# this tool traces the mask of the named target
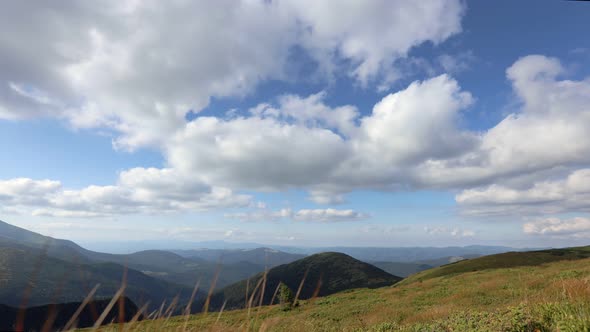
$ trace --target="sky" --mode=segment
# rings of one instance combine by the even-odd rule
[[[494,1],[428,0],[312,1],[302,0],[142,1],[137,0],[93,2],[56,1],[48,2],[22,1],[4,3],[0,19],[0,220],[51,236],[70,239],[83,244],[148,240],[252,242],[291,246],[399,246],[504,245],[516,247],[564,246],[590,243],[590,39],[590,3],[552,0]]]

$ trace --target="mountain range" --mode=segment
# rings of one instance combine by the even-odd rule
[[[283,282],[296,293],[305,275],[305,281],[299,293],[299,299],[328,295],[345,289],[383,286],[394,284],[408,275],[467,258],[479,257],[485,253],[507,251],[505,247],[395,248],[367,248],[339,247],[340,252],[315,253],[319,248],[303,248],[283,247],[284,251],[269,247],[213,249],[202,248],[167,250],[146,250],[125,254],[104,253],[86,249],[71,241],[52,238],[17,227],[0,221],[0,303],[12,306],[36,306],[48,304],[81,301],[96,285],[100,285],[94,296],[99,299],[111,297],[119,288],[124,280],[127,284],[125,295],[139,307],[149,302],[151,310],[158,309],[161,304],[175,301],[180,308],[190,300],[194,285],[198,282],[200,286],[194,301],[194,310],[200,310],[210,289],[212,293],[210,310],[219,309],[225,302],[228,308],[239,308],[244,306],[259,281],[265,279],[265,289],[262,303],[269,303],[279,282]]]

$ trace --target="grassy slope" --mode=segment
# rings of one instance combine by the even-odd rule
[[[476,259],[423,272],[397,285],[376,289],[362,289],[347,291],[303,303],[298,307],[286,312],[277,306],[250,310],[240,310],[224,312],[219,319],[216,313],[191,316],[188,325],[191,330],[251,330],[296,331],[300,330],[313,331],[486,331],[578,331],[590,328],[590,259],[583,259],[588,248],[574,248],[558,252],[541,251],[522,256],[507,255],[480,260]],[[184,317],[178,317],[165,321],[147,321],[135,326],[140,330],[159,328],[173,329],[184,326]],[[477,271],[468,270],[476,267]]]
[[[590,258],[590,246],[585,247],[577,247],[558,249],[543,250],[526,252],[509,252],[501,254],[492,255],[461,261],[425,271],[411,276],[401,283],[405,284],[437,277],[448,276],[461,273],[485,270],[490,269],[507,268],[523,266],[535,266],[547,263],[565,260],[576,260],[586,258]]]

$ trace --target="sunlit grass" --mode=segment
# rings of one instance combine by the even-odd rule
[[[136,322],[125,327],[135,331],[271,331],[477,331],[587,331],[590,320],[590,259],[555,262],[542,265],[484,270],[431,278],[424,280],[417,278],[411,279],[399,285],[377,289],[362,289],[347,291],[311,301],[299,301],[300,305],[285,312],[280,306],[252,307],[247,309],[195,315],[188,317],[174,317],[162,320]],[[118,331],[118,326],[103,327],[100,331]]]

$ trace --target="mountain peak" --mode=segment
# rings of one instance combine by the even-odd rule
[[[278,284],[282,282],[295,291],[305,278],[299,298],[304,299],[310,298],[315,295],[322,296],[353,288],[373,288],[391,285],[401,280],[402,278],[392,275],[372,265],[365,263],[345,254],[337,252],[323,252],[306,257],[293,262],[272,268],[267,273],[266,287],[264,293],[264,303],[269,305],[274,291]],[[227,308],[241,308],[245,302],[246,289],[252,289],[264,274],[259,274],[248,281],[242,281],[231,285],[217,292],[212,299],[212,307],[220,306],[225,300]]]

